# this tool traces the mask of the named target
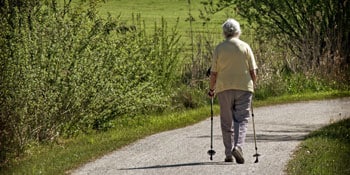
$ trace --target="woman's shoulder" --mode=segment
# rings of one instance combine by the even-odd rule
[[[242,45],[246,47],[250,47],[248,43],[238,38],[234,38],[233,41],[240,45]]]

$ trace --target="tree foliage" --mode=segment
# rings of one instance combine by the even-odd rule
[[[289,52],[291,52],[293,57],[297,57],[297,62],[294,63],[298,69],[310,70],[322,68],[323,71],[328,73],[349,70],[350,54],[350,30],[348,26],[350,26],[350,9],[348,0],[303,0],[299,1],[281,0],[249,0],[245,1],[233,0],[220,0],[216,1],[210,0],[202,2],[206,5],[202,14],[207,21],[210,20],[210,15],[228,8],[234,9],[236,13],[247,19],[256,32],[257,40],[262,43],[275,39],[278,41],[276,47],[287,46]]]

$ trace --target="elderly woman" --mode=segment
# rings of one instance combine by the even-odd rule
[[[225,40],[218,45],[215,49],[213,56],[210,75],[210,89],[208,94],[211,98],[215,94],[217,95],[220,107],[220,113],[221,127],[226,158],[225,157],[225,162],[233,162],[233,156],[238,164],[244,164],[244,159],[242,149],[245,142],[249,113],[256,80],[256,71],[257,67],[253,53],[249,45],[243,41],[239,39],[241,32],[239,23],[233,19],[228,19],[222,26]]]

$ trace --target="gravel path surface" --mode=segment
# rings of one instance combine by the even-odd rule
[[[242,165],[234,163],[224,163],[224,150],[219,123],[219,117],[214,117],[214,148],[216,154],[210,162],[207,152],[210,148],[210,119],[191,126],[161,133],[150,136],[136,142],[128,146],[111,153],[99,159],[89,163],[71,173],[75,175],[174,175],[187,175],[191,174],[195,175],[242,174],[240,175],[257,174],[275,175],[284,174],[284,169],[286,164],[291,157],[293,151],[308,133],[325,125],[345,117],[350,117],[350,98],[342,98],[342,99],[319,101],[314,101],[263,107],[254,109],[257,136],[258,140],[258,151],[261,155],[259,158],[259,163],[254,163],[255,159],[252,155],[255,153],[253,137],[252,121],[250,120],[247,136],[246,144],[243,150],[246,163]]]

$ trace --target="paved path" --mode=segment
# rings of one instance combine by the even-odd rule
[[[258,153],[263,154],[259,158],[259,163],[254,163],[255,158],[251,156],[255,153],[252,128],[252,122],[249,124],[246,143],[244,150],[245,164],[241,165],[234,163],[227,163],[223,162],[224,156],[224,151],[219,123],[219,117],[214,117],[214,149],[217,153],[210,162],[207,152],[210,148],[210,121],[209,119],[192,126],[152,135],[123,148],[109,154],[74,171],[72,174],[77,175],[190,175],[216,175],[220,174],[224,175],[233,174],[243,175],[254,174],[275,175],[284,174],[284,168],[292,153],[297,146],[309,132],[329,123],[333,122],[341,118],[350,117],[350,98],[342,98],[342,99],[322,101],[314,101],[264,107],[254,109],[255,117],[256,129],[258,140]]]

